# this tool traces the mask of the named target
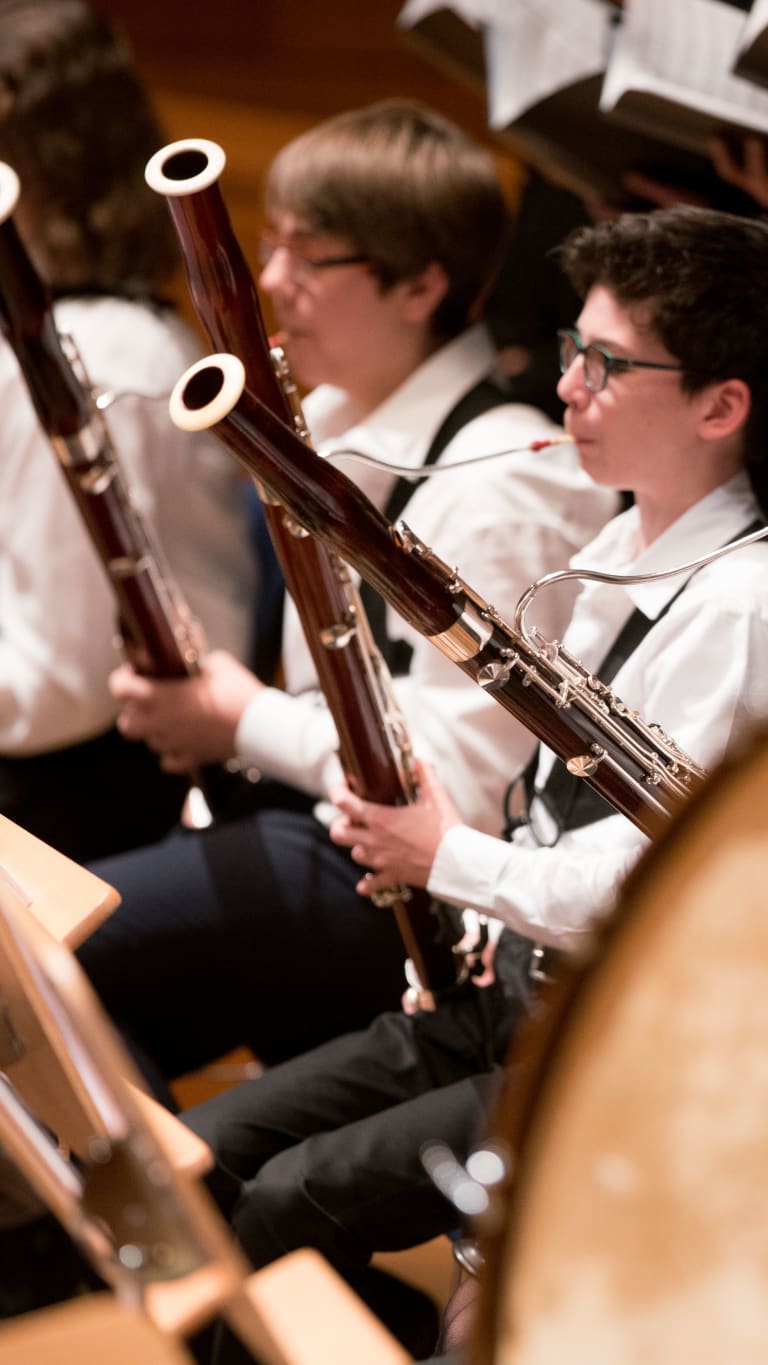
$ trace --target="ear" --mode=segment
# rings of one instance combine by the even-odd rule
[[[417,275],[400,282],[402,314],[404,320],[413,323],[429,322],[449,289],[449,279],[442,265],[437,262],[432,262]]]
[[[744,380],[732,379],[710,385],[701,396],[703,400],[700,433],[703,439],[718,440],[735,434],[744,426],[751,408],[751,394],[749,386]]]

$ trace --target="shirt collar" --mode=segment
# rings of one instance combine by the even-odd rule
[[[444,345],[431,355],[381,404],[358,425],[344,430],[345,395],[342,390],[320,385],[305,402],[305,413],[319,449],[325,454],[341,444],[386,458],[389,452],[392,462],[415,468],[420,466],[435,432],[457,401],[492,370],[496,352],[485,327],[478,323]],[[341,457],[337,463],[343,468]]]
[[[639,550],[639,521],[637,509],[633,507],[608,523],[592,543],[571,560],[572,568],[632,574],[657,573],[695,560],[719,548],[745,531],[754,520],[763,518],[746,473],[742,471],[692,506],[649,545]],[[654,620],[686,581],[686,575],[681,575],[623,587],[628,597],[648,617]]]

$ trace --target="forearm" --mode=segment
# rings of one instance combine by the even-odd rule
[[[611,908],[617,891],[648,841],[622,817],[615,816],[582,830],[566,834],[555,848],[543,848],[491,838],[465,826],[456,826],[442,838],[430,871],[428,889],[436,897],[498,918],[507,926],[535,940],[563,948],[575,947],[585,932]]]
[[[252,700],[241,716],[236,735],[237,756],[244,764],[257,768],[266,775],[318,797],[326,794],[326,779],[329,768],[336,772],[333,759],[338,747],[338,738],[333,721],[321,695],[317,693],[306,693],[297,698],[275,688],[263,688]]]

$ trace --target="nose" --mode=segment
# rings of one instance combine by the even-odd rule
[[[589,400],[590,392],[586,385],[585,378],[585,369],[582,357],[577,354],[559,380],[557,386],[557,395],[563,403],[570,406],[583,405]]]
[[[292,276],[290,264],[290,254],[286,249],[278,247],[273,252],[268,261],[262,268],[259,278],[259,287],[270,295],[277,292],[284,293],[289,292],[294,283]]]

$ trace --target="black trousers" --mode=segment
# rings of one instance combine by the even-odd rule
[[[153,846],[92,864],[94,870],[120,892],[122,905],[78,951],[78,958],[157,1096],[169,1102],[163,1082],[197,1067],[245,1042],[264,1063],[274,1064],[347,1031],[363,1027],[384,1010],[398,1008],[404,984],[404,952],[393,914],[355,893],[360,871],[346,852],[332,845],[326,829],[312,816],[308,798],[274,784],[259,784],[253,796],[264,804],[245,817],[199,832],[179,829]]]
[[[430,1339],[409,1295],[403,1300],[367,1266],[373,1252],[405,1248],[457,1227],[459,1216],[425,1172],[420,1155],[425,1142],[447,1142],[462,1160],[483,1133],[501,1074],[501,1065],[522,1008],[526,985],[522,969],[517,1001],[496,986],[481,991],[472,986],[431,1014],[384,1014],[366,1030],[335,1040],[185,1113],[184,1120],[211,1145],[217,1163],[210,1187],[256,1269],[303,1245],[317,1248],[415,1355],[428,1355],[435,1345],[435,1321]],[[234,1365],[249,1358],[228,1330],[219,1328],[212,1356],[215,1365]]]
[[[73,859],[82,863],[161,839],[178,821],[188,785],[185,779],[162,773],[156,756],[143,745],[126,741],[114,728],[100,737],[63,749],[31,757],[0,757],[0,811],[8,818]]]

